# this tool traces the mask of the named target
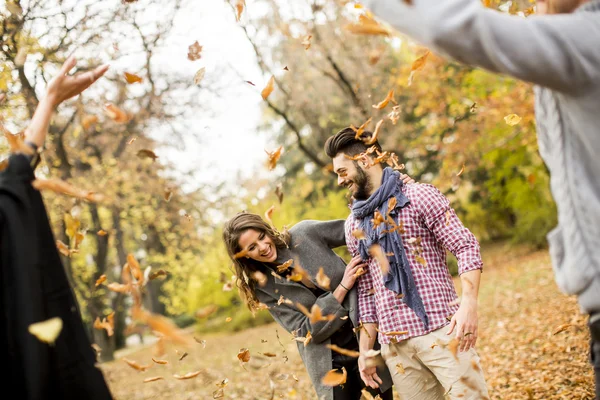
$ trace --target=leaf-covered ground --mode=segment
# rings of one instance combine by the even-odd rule
[[[547,251],[519,251],[500,245],[483,250],[485,267],[480,292],[480,337],[477,345],[487,380],[491,398],[499,400],[522,399],[564,400],[569,399],[593,399],[593,373],[588,363],[588,333],[585,316],[581,314],[574,298],[561,294],[556,287]],[[156,357],[153,346],[127,350],[117,355],[118,359],[101,365],[116,400],[161,399],[208,399],[221,396],[226,399],[268,399],[272,398],[301,399],[316,399],[307,376],[290,335],[275,324],[271,324],[237,333],[204,336],[194,335],[198,341],[206,340],[205,345],[199,343],[184,356],[185,349],[167,348],[164,356]],[[249,349],[251,357],[249,362],[242,365],[237,356],[241,348]],[[123,357],[143,365],[153,365],[143,372],[133,368],[123,361]],[[200,371],[194,378],[181,380],[174,377]],[[160,376],[165,379],[145,383],[143,379]],[[167,360],[168,364],[155,364],[151,357]]]

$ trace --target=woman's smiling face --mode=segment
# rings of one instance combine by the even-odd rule
[[[238,243],[242,251],[246,251],[246,257],[247,257],[260,262],[274,262],[277,257],[277,251],[272,239],[264,232],[262,232],[252,229],[248,229],[241,234]]]

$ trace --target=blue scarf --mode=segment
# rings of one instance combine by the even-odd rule
[[[421,298],[416,287],[409,263],[405,252],[400,233],[396,231],[390,232],[384,232],[392,228],[387,222],[380,223],[378,227],[374,227],[372,219],[376,210],[380,212],[385,220],[388,214],[388,202],[391,197],[396,197],[396,206],[393,210],[389,210],[389,215],[394,221],[398,221],[398,210],[408,204],[409,200],[401,191],[403,184],[400,173],[387,166],[383,171],[382,184],[367,200],[356,200],[352,206],[352,212],[359,222],[366,239],[359,241],[359,250],[361,257],[365,260],[370,259],[369,248],[376,243],[380,245],[389,262],[389,273],[384,276],[384,284],[386,288],[399,294],[403,294],[403,300],[406,305],[413,310],[423,323],[427,331],[429,325],[429,321]]]

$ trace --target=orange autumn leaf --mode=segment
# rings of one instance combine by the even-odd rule
[[[153,163],[158,157],[152,150],[146,149],[141,149],[135,154],[140,158],[147,158],[152,159]]]
[[[97,287],[103,283],[107,280],[107,278],[105,274],[103,274],[97,279],[95,283],[95,287]]]
[[[240,349],[237,356],[240,361],[243,362],[249,362],[251,355],[250,357],[250,353],[249,349],[245,348],[241,348],[243,349]]]
[[[194,43],[189,46],[188,47],[188,53],[187,58],[191,61],[195,61],[201,58],[202,47],[203,46],[199,45],[198,41],[195,41]]]
[[[193,345],[193,340],[172,321],[168,318],[164,316],[156,314],[153,314],[138,307],[132,309],[132,317],[136,320],[149,326],[152,330],[162,334],[165,339],[168,339],[173,342],[187,346]]]
[[[301,44],[304,45],[306,51],[307,50],[311,47],[311,41],[312,35],[306,35],[303,39]]]
[[[24,139],[24,133],[17,134],[13,134],[3,127],[3,126],[0,122],[0,129],[3,131],[4,135],[8,142],[11,153],[23,153],[29,155],[34,155],[34,150],[29,145],[25,144]]]
[[[95,115],[87,115],[82,118],[81,123],[82,127],[86,130],[88,129],[94,124],[98,122],[98,117]]]
[[[129,265],[131,272],[132,276],[139,282],[142,281],[143,275],[141,268],[138,262],[133,255],[131,253],[127,255],[127,264]]]
[[[413,62],[411,66],[411,70],[408,81],[408,85],[411,86],[415,75],[417,71],[422,69],[425,65],[428,58],[430,54],[430,50],[426,50],[426,51],[423,55],[419,57]]]
[[[347,377],[347,372],[345,368],[346,367],[342,367],[342,372],[340,373],[337,369],[333,369],[327,372],[323,378],[322,377],[321,383],[326,386],[334,387],[346,383]]]
[[[105,230],[101,229],[97,232],[98,237],[99,236],[106,236],[108,234]]]
[[[330,321],[335,319],[335,315],[331,314],[332,315],[323,315],[321,308],[317,304],[313,304],[310,311],[302,304],[297,302],[295,305],[302,313],[308,317],[311,323],[315,323],[321,321]]]
[[[131,367],[139,371],[145,371],[152,366],[152,364],[144,365],[142,365],[137,362],[136,361],[125,358],[122,358],[122,360],[128,364]]]
[[[268,158],[267,162],[267,166],[269,170],[273,170],[276,166],[277,163],[281,155],[283,148],[283,146],[279,146],[276,150],[270,152],[265,149],[265,151],[267,154]]]
[[[124,111],[119,108],[115,105],[111,103],[105,103],[103,110],[114,122],[123,124],[128,122],[130,120],[130,116]]]
[[[275,205],[273,205],[266,210],[264,214],[266,222],[267,221],[271,226],[275,226],[274,225],[272,221],[272,217],[275,207]]]
[[[362,141],[368,146],[373,145],[377,140],[381,127],[385,119],[381,119],[376,125],[371,137],[364,140]]]
[[[56,243],[58,251],[62,254],[67,257],[70,257],[72,253],[72,252],[66,244],[60,240],[56,240]]]
[[[105,329],[108,335],[108,336],[112,336],[114,332],[114,312],[113,312],[104,318],[103,317],[102,322],[99,317],[96,317],[93,327],[100,330]]]
[[[131,285],[129,284],[122,284],[114,282],[107,284],[107,288],[113,292],[122,293],[126,294],[131,292]]]
[[[345,29],[350,32],[355,34],[376,35],[390,36],[390,31],[385,27],[380,24],[374,19],[369,15],[365,14],[361,14],[357,23],[353,23],[345,25]]]
[[[386,97],[386,98],[376,105],[371,106],[376,109],[381,110],[384,108],[391,102],[396,105],[397,105],[397,103],[394,99],[394,89],[391,89],[388,93]]]
[[[330,284],[331,280],[324,272],[324,268],[320,267],[316,276],[316,280],[318,285],[322,287],[323,289],[328,290],[330,289]]]
[[[131,84],[135,83],[142,82],[142,78],[139,76],[138,75],[126,72],[124,72],[125,80],[126,78],[127,83]]]
[[[465,168],[465,164],[463,163],[461,170],[455,175],[458,177],[464,172]]]
[[[180,380],[190,379],[195,377],[199,375],[201,373],[200,369],[199,371],[192,372],[186,373],[188,374],[182,375],[174,374],[173,377]]]
[[[377,260],[380,266],[383,277],[387,275],[389,271],[389,264],[388,260],[379,244],[372,244],[368,250],[370,255]]]
[[[32,183],[33,187],[38,190],[49,190],[57,193],[64,194],[91,202],[101,202],[106,199],[103,195],[90,191],[79,189],[68,183],[59,179],[35,179]]]
[[[161,376],[157,376],[153,377],[145,378],[143,382],[146,383],[161,380],[165,379]]]
[[[245,6],[245,0],[237,0],[235,7],[236,9],[236,21],[239,22],[241,18],[241,16],[244,10]]]
[[[360,354],[360,352],[358,351],[345,349],[338,346],[334,344],[327,344],[326,346],[332,350],[338,353],[351,357],[358,358]]]
[[[272,75],[267,84],[261,92],[261,95],[264,100],[266,100],[272,92],[273,92],[274,88],[275,79],[273,75]]]

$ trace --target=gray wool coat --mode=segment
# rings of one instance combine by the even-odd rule
[[[414,0],[410,2],[398,0],[364,0],[362,4],[396,29],[435,51],[457,61],[514,77],[535,84],[535,107],[538,141],[540,153],[550,172],[550,186],[558,211],[558,225],[547,237],[557,284],[564,293],[577,296],[581,311],[588,313],[600,312],[600,177],[600,33],[600,0],[592,0],[581,5],[571,14],[549,15],[533,15],[526,18],[508,15],[484,8],[479,0]]]
[[[333,400],[333,389],[320,383],[322,378],[332,367],[332,351],[325,345],[330,344],[330,336],[346,322],[347,315],[355,327],[359,325],[357,307],[357,295],[356,288],[351,289],[341,305],[329,290],[318,298],[311,290],[301,283],[267,274],[268,280],[264,286],[256,286],[256,294],[259,301],[267,305],[271,314],[277,323],[289,332],[296,331],[297,336],[305,337],[307,332],[311,331],[312,339],[306,346],[302,342],[297,343],[299,352],[317,395],[320,400]],[[324,267],[324,272],[331,280],[330,286],[332,290],[338,286],[343,277],[346,263],[333,249],[345,245],[344,220],[321,221],[313,220],[304,220],[290,228],[291,240],[287,249],[278,249],[277,263],[282,263],[290,259],[296,260],[307,272],[315,286],[318,286],[315,279],[320,267]],[[302,303],[309,311],[315,303],[321,308],[323,315],[335,315],[335,320],[312,323],[294,304],[278,303],[281,296],[294,302]],[[382,392],[392,387],[392,380],[387,367],[378,367],[378,374],[383,379]]]

